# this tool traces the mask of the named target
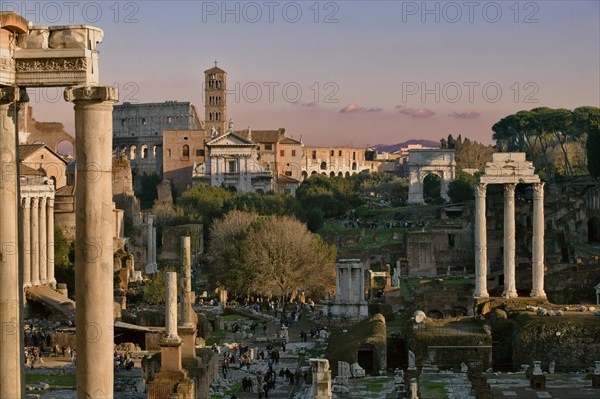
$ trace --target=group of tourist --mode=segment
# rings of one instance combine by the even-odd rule
[[[125,354],[120,354],[116,351],[115,350],[114,355],[115,368],[125,368],[126,370],[130,370],[134,367],[134,363],[130,353],[128,352]]]
[[[33,347],[27,348],[25,350],[25,363],[26,367],[30,367],[32,370],[38,361],[40,364],[44,364],[41,347],[34,346]]]

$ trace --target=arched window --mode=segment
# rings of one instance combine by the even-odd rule
[[[189,158],[190,149],[188,145],[183,145],[182,150],[182,157],[184,160],[188,160]]]
[[[148,146],[144,144],[141,148],[141,157],[142,159],[146,159],[148,156]]]
[[[135,160],[137,156],[137,147],[134,145],[133,144],[130,148],[130,157],[128,157],[132,160]]]
[[[357,164],[358,163],[354,162],[352,164],[352,170],[357,170]]]
[[[320,166],[321,171],[322,170],[326,170],[327,168],[327,164],[326,162],[322,162]]]
[[[219,113],[221,112],[216,112],[215,116],[215,120],[220,121],[221,114]]]
[[[334,150],[331,150],[330,152],[330,156],[334,156]]]
[[[152,155],[155,159],[157,155],[157,150],[158,146],[154,145],[153,147],[153,151]]]
[[[209,113],[209,120],[212,121],[214,120],[214,113],[210,112],[212,113]]]

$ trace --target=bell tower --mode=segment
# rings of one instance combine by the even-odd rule
[[[217,61],[215,61],[215,66],[205,71],[205,135],[209,141],[213,135],[213,127],[219,137],[226,132],[226,89],[227,73],[223,70],[217,67]]]

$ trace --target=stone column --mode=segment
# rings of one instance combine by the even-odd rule
[[[26,101],[27,96],[26,91],[15,87],[0,88],[0,166],[1,170],[0,181],[0,322],[2,335],[0,341],[0,398],[22,398],[25,394],[23,385],[24,379],[21,373],[23,363],[20,315],[22,300],[22,288],[19,281],[18,231],[19,213],[18,205],[19,201],[17,166],[18,159],[17,152],[17,134],[14,121],[17,117],[19,100]]]
[[[154,225],[152,228],[152,257],[153,273],[157,273],[157,239],[156,228]]]
[[[47,257],[47,274],[48,284],[53,287],[56,287],[54,256],[54,198],[47,198],[47,249],[46,253]]]
[[[532,246],[532,290],[530,296],[533,297],[546,298],[546,294],[544,290],[544,208],[544,183],[538,183],[533,185],[533,222],[532,231],[533,235]]]
[[[191,272],[191,238],[187,236],[185,237],[181,237],[181,255],[183,266],[184,283],[183,286],[182,314],[182,324],[188,327],[193,326],[193,318],[192,283]]]
[[[75,280],[77,309],[76,316],[76,338],[77,358],[76,377],[78,398],[92,398],[96,399],[113,397],[114,383],[114,363],[113,356],[114,344],[113,293],[113,246],[112,185],[112,115],[113,105],[118,99],[117,89],[110,87],[77,87],[65,89],[65,101],[74,102],[75,118],[75,128],[77,141],[76,152],[76,215]]]
[[[346,273],[346,302],[351,304],[352,300],[352,278],[353,270],[351,266],[347,266]]]
[[[30,207],[31,197],[25,196],[22,200],[22,216],[21,220],[22,228],[22,248],[23,258],[22,262],[23,278],[23,286],[27,287],[31,286],[31,251],[30,247],[31,243],[30,241],[31,237],[30,228],[31,219],[30,212]]]
[[[157,268],[156,265],[154,248],[156,244],[154,240],[155,238],[153,230],[154,215],[147,215],[147,226],[148,224],[147,231],[147,262],[145,270],[147,274],[151,274],[155,273]]]
[[[516,184],[505,184],[504,189],[504,249],[503,253],[504,271],[504,291],[502,295],[503,297],[508,298],[517,297],[515,275],[515,245],[515,192]]]
[[[474,298],[488,298],[489,294],[487,290],[487,238],[486,215],[486,195],[487,183],[478,183],[475,187],[475,224],[474,229],[475,263],[475,285]]]
[[[165,335],[171,338],[178,337],[177,330],[177,272],[166,272],[166,289],[165,308],[166,324]]]
[[[34,287],[40,285],[39,275],[40,277],[40,264],[39,241],[39,197],[31,197],[31,234],[30,238],[31,244],[31,283]]]
[[[47,218],[46,207],[47,201],[47,197],[41,197],[39,203],[40,201],[39,212],[39,256],[40,264],[39,262],[40,283],[43,285],[47,284],[47,246],[48,248],[47,239],[47,223],[46,225]]]

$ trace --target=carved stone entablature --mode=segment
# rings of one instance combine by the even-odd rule
[[[97,44],[103,41],[103,31],[98,28],[82,25],[75,26],[32,27],[26,35],[19,36],[18,45],[14,52],[15,67],[16,73],[15,84],[26,87],[49,87],[95,85],[99,85],[99,58],[97,50]]]
[[[100,102],[109,101],[118,102],[118,89],[114,87],[102,86],[86,86],[84,87],[79,87],[67,88],[64,93],[65,100],[69,102],[88,101],[95,101]]]

